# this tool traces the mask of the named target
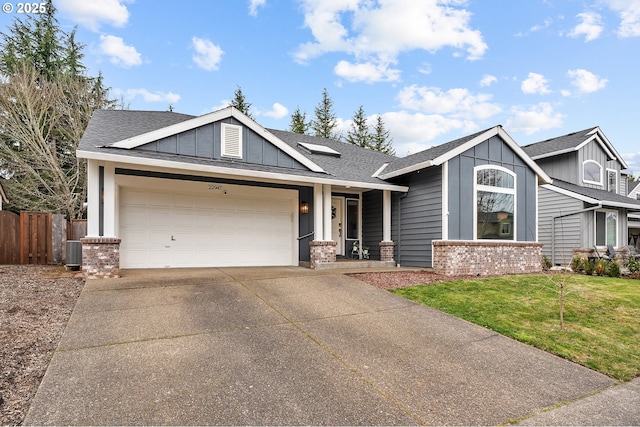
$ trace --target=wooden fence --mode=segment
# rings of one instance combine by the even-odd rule
[[[40,212],[33,212],[23,211],[19,215],[6,211],[0,211],[0,264],[64,264],[66,260],[66,240],[78,240],[86,235],[86,220],[75,220],[68,224],[63,215]]]

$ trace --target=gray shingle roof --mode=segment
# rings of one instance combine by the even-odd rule
[[[637,209],[640,210],[640,201],[628,197],[604,190],[580,186],[557,179],[554,179],[552,185],[561,189],[572,192],[576,194],[588,197],[602,202],[603,206],[613,206],[628,205],[637,206]]]
[[[534,158],[547,155],[553,153],[574,149],[590,137],[588,134],[596,128],[587,129],[575,132],[530,144],[522,147],[525,152],[531,157]]]
[[[445,143],[427,149],[402,158],[397,158],[382,172],[385,174],[406,168],[418,164],[433,160],[473,139],[478,136],[486,132],[488,128],[479,132]]]
[[[640,180],[635,180],[637,181],[630,182],[628,186],[628,193],[630,193],[640,184]]]

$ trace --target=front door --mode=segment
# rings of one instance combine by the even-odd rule
[[[340,197],[332,197],[331,202],[332,230],[332,240],[337,242],[336,255],[344,255],[344,219],[343,221],[344,213],[344,198]]]

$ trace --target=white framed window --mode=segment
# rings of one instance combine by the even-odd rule
[[[618,241],[617,237],[618,221],[618,212],[609,210],[599,210],[595,212],[595,225],[596,239],[595,244],[598,246],[605,246],[610,245],[617,246]]]
[[[221,124],[221,156],[240,159],[242,158],[242,126],[235,125],[224,123]]]
[[[477,240],[483,239],[516,240],[516,219],[515,215],[516,209],[516,177],[515,173],[503,167],[490,165],[483,165],[474,168],[475,175],[474,192],[475,219],[474,224],[474,234]]]
[[[607,169],[607,189],[609,192],[618,193],[618,174],[617,170],[611,169]]]
[[[587,160],[583,162],[583,182],[586,183],[593,184],[602,185],[602,166],[597,162],[593,160]]]

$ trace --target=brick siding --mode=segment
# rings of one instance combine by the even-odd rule
[[[394,261],[394,253],[395,243],[392,241],[381,241],[379,245],[380,245],[380,261]]]
[[[336,262],[336,252],[337,242],[331,241],[309,241],[310,249],[310,269],[316,269],[318,264],[328,263],[332,263]]]
[[[460,275],[478,275],[482,276],[508,274],[538,273],[542,271],[542,244],[531,242],[506,242],[484,241],[433,241],[433,269],[435,273],[451,276]]]
[[[119,253],[121,239],[115,238],[89,237],[80,239],[82,246],[82,271],[86,279],[118,278],[120,271]]]

